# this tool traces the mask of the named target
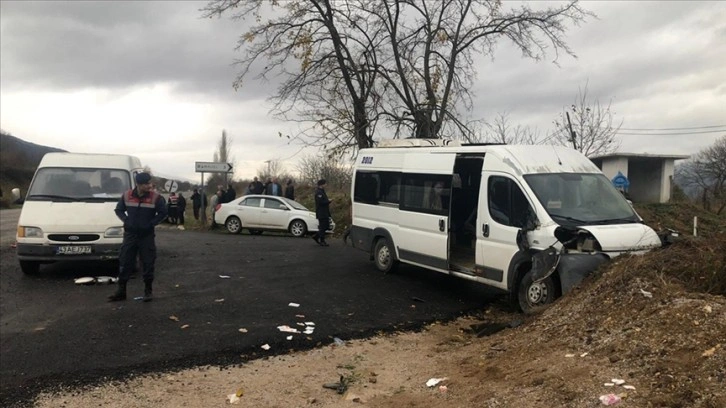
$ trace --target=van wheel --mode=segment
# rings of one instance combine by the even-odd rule
[[[39,273],[40,263],[35,261],[19,261],[22,272],[27,275],[36,275]]]
[[[374,261],[377,268],[384,273],[389,273],[395,271],[399,262],[394,259],[393,250],[390,244],[386,238],[380,238],[376,243],[374,251]]]
[[[301,220],[295,220],[289,225],[289,230],[292,235],[296,237],[304,237],[307,232],[307,227],[305,223]]]
[[[517,296],[520,309],[526,314],[535,314],[544,310],[555,300],[556,294],[555,282],[551,276],[538,283],[533,282],[533,271],[529,270],[524,276],[520,282]]]
[[[242,228],[241,222],[239,218],[234,216],[232,216],[227,219],[225,223],[225,226],[228,231],[229,232],[233,234],[238,234],[241,232]]]

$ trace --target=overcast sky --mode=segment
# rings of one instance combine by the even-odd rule
[[[296,125],[277,121],[268,114],[271,85],[247,80],[247,86],[235,92],[232,87],[236,72],[231,62],[240,56],[234,49],[238,36],[245,31],[245,24],[224,18],[202,19],[199,10],[206,2],[186,1],[115,1],[37,1],[0,1],[0,128],[24,140],[71,151],[134,154],[160,176],[198,181],[194,161],[211,161],[223,128],[233,140],[232,155],[236,161],[235,178],[250,178],[269,160],[279,160],[291,171],[297,158],[316,151],[280,139],[277,132],[294,133]],[[528,125],[546,133],[561,110],[574,102],[579,88],[588,83],[590,97],[606,104],[611,101],[618,121],[623,119],[621,152],[637,153],[694,154],[726,134],[726,2],[670,1],[607,2],[589,1],[582,4],[599,17],[571,29],[566,39],[578,57],[561,56],[557,65],[524,59],[505,41],[498,46],[494,61],[483,59],[479,65],[473,116],[485,120],[505,111],[513,124]],[[675,129],[679,130],[630,131],[625,129]],[[661,133],[649,136],[626,133]]]

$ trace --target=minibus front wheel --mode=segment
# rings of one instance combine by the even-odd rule
[[[381,271],[385,273],[394,272],[398,265],[398,262],[395,258],[392,246],[386,238],[381,237],[376,242],[374,249],[374,256],[373,256],[376,267]]]
[[[557,291],[555,282],[552,275],[538,282],[534,282],[533,275],[533,271],[529,270],[523,277],[519,285],[518,292],[518,300],[519,306],[523,313],[528,314],[534,314],[543,311],[550,304],[554,301],[557,295]]]

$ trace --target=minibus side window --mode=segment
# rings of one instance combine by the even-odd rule
[[[400,184],[401,174],[397,172],[373,171],[357,171],[355,177],[354,202],[356,202],[376,205],[381,203],[392,204],[398,204],[400,195]]]
[[[499,176],[491,176],[488,181],[488,202],[489,212],[492,219],[497,222],[504,225],[522,228],[525,222],[530,206],[525,196],[517,184],[512,180],[508,178]]]
[[[403,210],[427,213],[441,215],[448,215],[450,199],[451,199],[451,175],[415,174],[404,173],[402,184],[403,190],[401,196],[400,208]]]

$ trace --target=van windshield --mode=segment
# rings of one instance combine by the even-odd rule
[[[122,194],[130,188],[130,179],[129,172],[125,170],[115,169],[85,168],[63,168],[45,167],[38,170],[29,189],[27,200],[32,201],[118,201]]]
[[[555,222],[564,225],[620,224],[641,221],[625,198],[604,175],[600,174],[547,173],[526,175],[524,177],[542,205]]]

